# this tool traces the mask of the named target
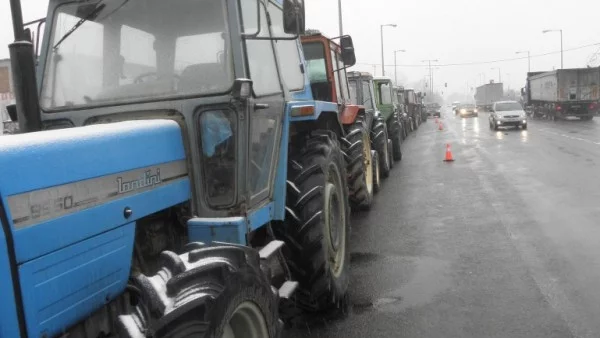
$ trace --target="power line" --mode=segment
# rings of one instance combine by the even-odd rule
[[[526,56],[522,57],[515,57],[502,59],[483,61],[478,61],[458,63],[436,64],[436,66],[442,67],[465,66],[481,65],[512,61],[523,60],[529,58]],[[584,45],[562,50],[565,52],[573,51],[591,47],[600,45],[600,42]],[[533,58],[541,57],[561,53],[561,51],[555,51],[539,54],[529,56]],[[410,67],[427,68],[427,65],[417,64],[406,64],[404,65],[396,65],[403,67]],[[366,63],[355,63],[358,65],[378,66],[380,64]],[[391,67],[394,65],[384,65],[387,67]]]

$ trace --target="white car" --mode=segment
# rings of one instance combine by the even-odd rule
[[[498,101],[493,104],[492,110],[489,116],[489,121],[490,129],[498,130],[501,127],[514,126],[518,128],[520,127],[525,131],[527,128],[527,115],[520,103],[516,101]]]

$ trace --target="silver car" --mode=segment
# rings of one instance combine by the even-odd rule
[[[511,126],[520,127],[524,130],[527,130],[527,115],[520,103],[516,101],[498,101],[493,104],[492,111],[489,116],[489,121],[490,129],[498,130],[501,127],[506,127]]]

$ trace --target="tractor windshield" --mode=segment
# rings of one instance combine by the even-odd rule
[[[47,52],[45,56],[42,90],[40,99],[42,107],[49,110],[69,107],[114,104],[130,101],[154,100],[183,95],[207,95],[227,92],[233,81],[233,74],[225,2],[221,0],[179,0],[173,1],[151,0],[102,0],[104,1],[72,2],[58,6],[54,12]]]

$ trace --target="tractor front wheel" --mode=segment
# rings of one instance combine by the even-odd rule
[[[378,116],[374,120],[371,133],[371,138],[372,148],[377,151],[379,159],[379,164],[380,172],[383,178],[387,178],[390,174],[391,166],[392,161],[390,161],[391,155],[389,151],[391,147],[388,144],[388,132],[387,127],[382,117]]]

